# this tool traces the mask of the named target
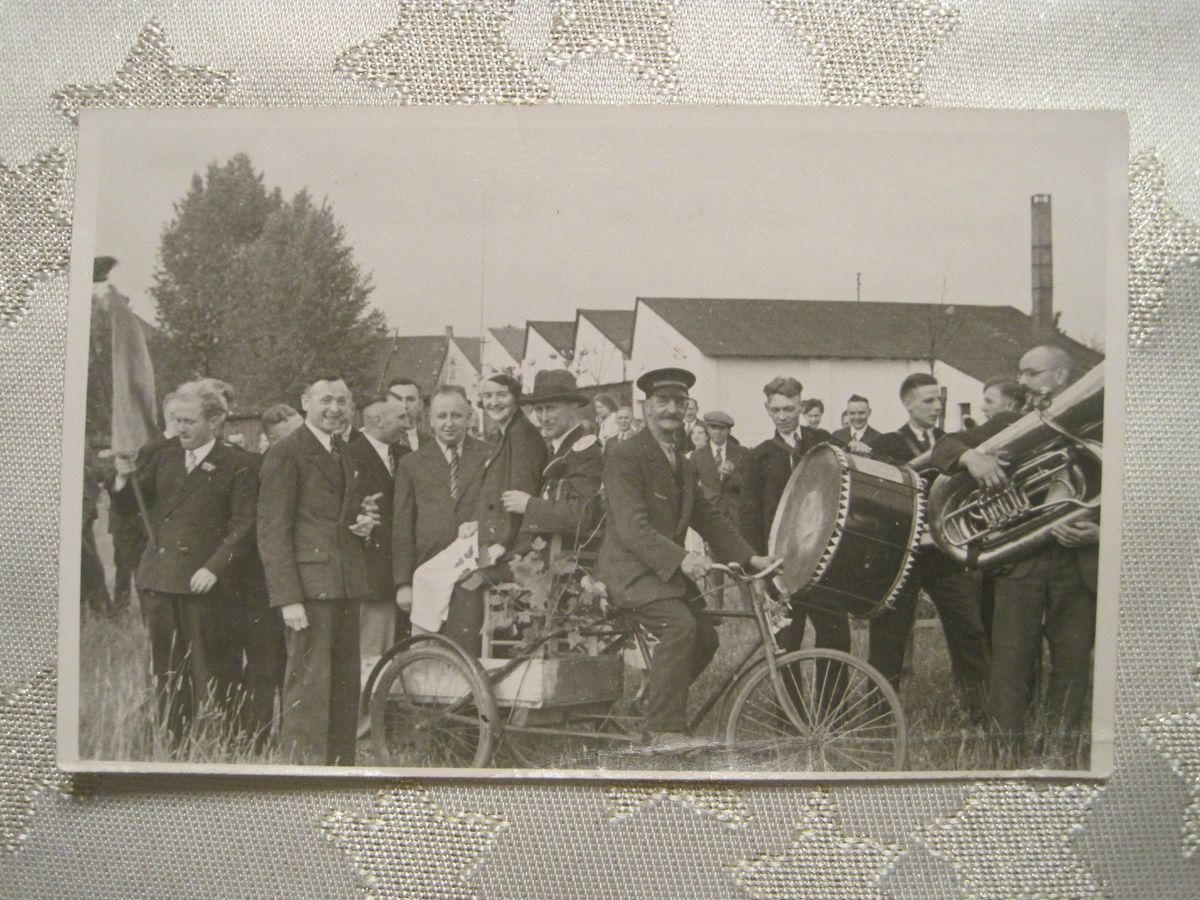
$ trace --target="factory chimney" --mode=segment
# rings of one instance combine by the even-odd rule
[[[1036,344],[1052,340],[1056,331],[1053,304],[1053,279],[1051,221],[1051,196],[1047,194],[1036,194],[1031,196],[1032,326],[1032,339]]]

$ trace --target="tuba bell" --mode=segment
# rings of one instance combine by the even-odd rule
[[[1007,565],[1032,555],[1054,540],[1051,529],[1060,524],[1098,518],[1100,506],[1104,392],[1102,362],[1059,394],[1045,409],[1035,409],[975,448],[993,454],[1007,462],[1008,485],[1001,491],[982,489],[967,471],[937,477],[931,488],[928,503],[928,518],[933,540],[945,553],[962,564],[985,570]]]

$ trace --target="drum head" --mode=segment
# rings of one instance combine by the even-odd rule
[[[770,554],[783,558],[784,562],[775,581],[785,592],[792,593],[810,585],[817,567],[830,544],[836,530],[844,470],[836,452],[828,445],[820,445],[809,452],[795,468],[778,506],[771,533]]]

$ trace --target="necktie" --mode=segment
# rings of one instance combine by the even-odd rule
[[[197,463],[194,451],[190,450],[186,450],[185,455],[185,467],[187,472],[191,473],[194,469]]]
[[[459,474],[459,452],[457,446],[452,446],[448,448],[449,454],[449,480],[450,494],[457,501],[459,488],[458,482]]]
[[[401,450],[400,441],[389,445],[388,447],[389,472],[394,475],[401,456]]]
[[[341,440],[340,436],[335,435],[331,437],[330,446],[330,451],[331,455],[335,460],[339,460],[341,452],[340,444]]]
[[[723,452],[721,447],[717,447],[714,452],[715,460],[718,470],[719,470],[723,463]]]

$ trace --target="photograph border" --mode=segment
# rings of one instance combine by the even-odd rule
[[[295,777],[496,781],[707,782],[782,784],[825,782],[887,782],[1037,779],[1104,780],[1114,772],[1117,641],[1120,608],[1128,339],[1128,125],[1124,112],[1080,113],[1111,137],[1105,202],[1108,226],[1105,286],[1104,437],[1102,508],[1117,512],[1102,516],[1093,679],[1090,766],[1085,770],[914,771],[869,773],[817,772],[737,772],[718,770],[469,769],[345,767],[272,764],[180,763],[86,760],[79,753],[80,641],[80,570],[85,403],[88,361],[91,283],[103,123],[106,117],[131,115],[190,118],[207,115],[313,116],[353,119],[366,128],[375,120],[393,125],[400,120],[415,128],[466,123],[467,118],[557,117],[567,127],[612,123],[613,111],[628,107],[555,106],[524,109],[493,107],[344,108],[268,110],[82,110],[79,126],[68,308],[60,508],[57,763],[64,772],[112,774]],[[940,123],[962,129],[971,117],[1000,130],[1011,115],[1055,117],[1066,111],[713,107],[653,107],[663,128],[681,114],[722,128],[728,110],[759,110],[767,127],[773,110],[800,110],[826,129],[871,133],[918,128],[934,131]]]

